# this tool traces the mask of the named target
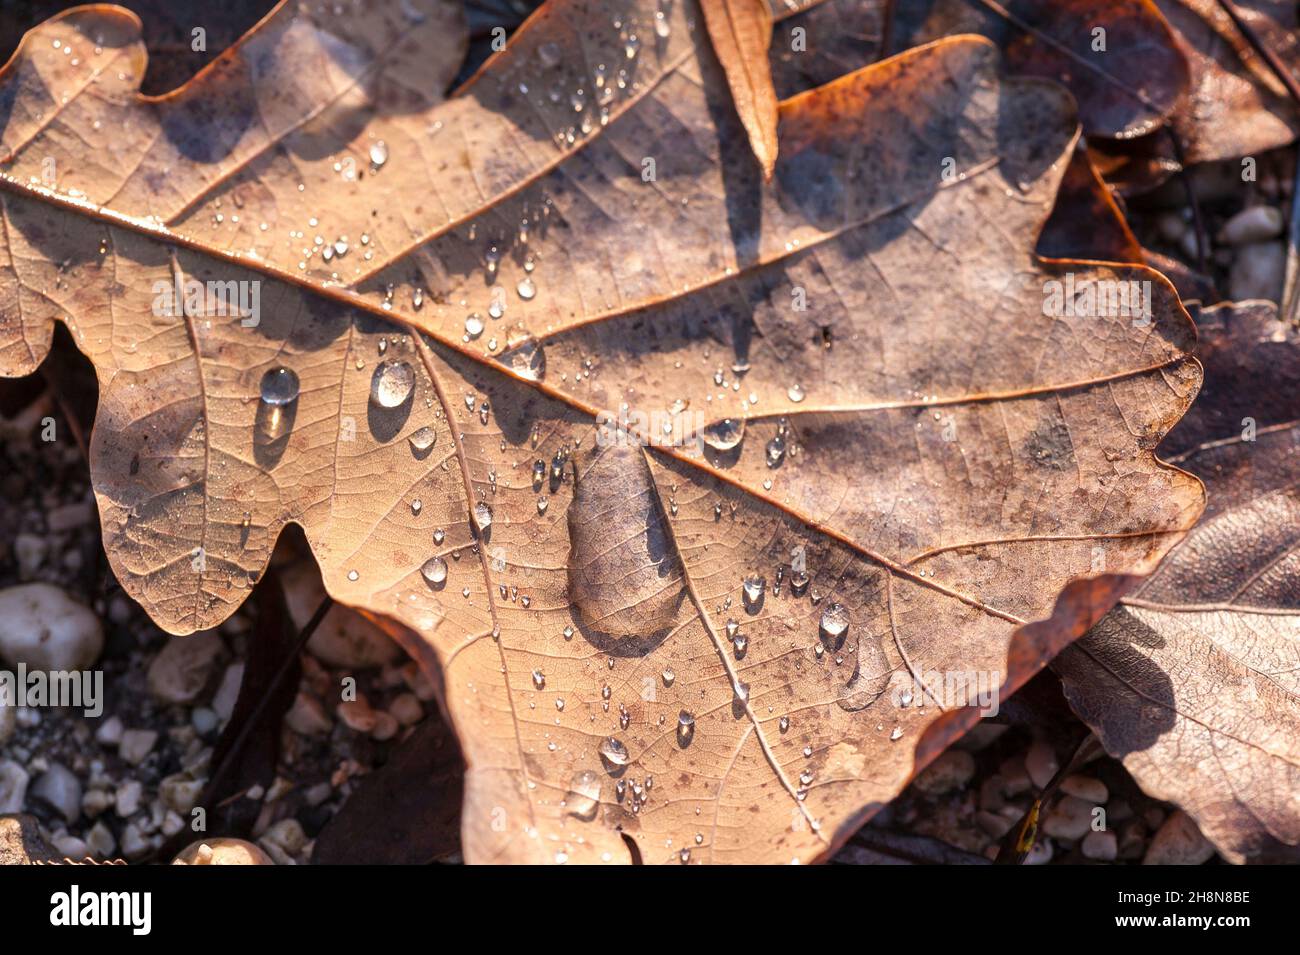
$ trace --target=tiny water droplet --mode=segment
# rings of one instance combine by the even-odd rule
[[[387,161],[389,157],[389,151],[386,143],[382,140],[378,140],[371,145],[369,151],[369,156],[372,164],[376,167],[382,167]]]
[[[541,670],[534,670],[532,674],[532,680],[534,687],[538,690],[544,689],[545,685],[545,676]]]

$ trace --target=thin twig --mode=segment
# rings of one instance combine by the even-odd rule
[[[256,725],[274,693],[302,652],[310,638],[334,603],[333,598],[326,594],[309,620],[299,634],[291,651],[287,653],[269,682],[266,692],[262,694],[244,722],[221,762],[209,776],[212,782],[222,778],[233,760],[240,754],[248,736]]]
[[[1188,174],[1185,153],[1181,142],[1175,130],[1170,126],[1166,126],[1165,131],[1172,145],[1175,159],[1179,167],[1178,175],[1184,189],[1192,214],[1196,240],[1197,262],[1198,270],[1213,282],[1213,277],[1209,267],[1209,240],[1201,208]]]

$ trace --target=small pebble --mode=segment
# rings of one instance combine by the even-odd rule
[[[1203,836],[1195,822],[1187,813],[1178,810],[1170,814],[1153,838],[1142,861],[1142,865],[1200,865],[1209,860],[1215,853],[1213,845]]]
[[[29,670],[68,671],[89,669],[96,662],[103,647],[102,627],[96,614],[70,597],[60,588],[43,582],[0,589],[0,658],[13,666],[24,663]]]
[[[80,817],[82,810],[82,786],[76,775],[60,763],[51,763],[47,769],[34,781],[28,792],[28,799],[40,799],[55,809],[70,824]]]
[[[122,759],[133,765],[138,765],[146,759],[155,746],[159,735],[156,731],[147,729],[131,729],[123,732],[118,751]]]
[[[1081,851],[1085,858],[1102,861],[1114,861],[1118,855],[1118,842],[1114,833],[1110,831],[1091,831],[1084,838],[1081,845]]]
[[[1229,298],[1234,301],[1259,300],[1277,301],[1280,297],[1284,277],[1286,252],[1284,243],[1277,241],[1265,241],[1240,246],[1229,276]]]
[[[1110,794],[1105,784],[1098,780],[1073,773],[1062,781],[1059,788],[1065,794],[1077,797],[1096,805],[1106,804]]]
[[[1053,749],[1046,743],[1040,740],[1033,743],[1025,757],[1025,768],[1034,786],[1040,790],[1044,789],[1059,770],[1059,764]]]
[[[30,777],[26,770],[17,762],[6,759],[0,761],[0,815],[22,812]]]
[[[216,631],[208,630],[184,636],[170,637],[147,670],[147,686],[153,697],[166,704],[185,704],[194,702],[210,680],[217,660],[223,650],[222,640]]]
[[[1256,205],[1244,209],[1233,216],[1222,226],[1218,236],[1218,242],[1232,246],[1240,246],[1275,238],[1283,234],[1284,222],[1280,209],[1270,205]]]

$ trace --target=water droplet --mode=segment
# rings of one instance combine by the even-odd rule
[[[435,556],[428,559],[421,567],[421,573],[427,582],[437,587],[443,585],[446,581],[448,573],[448,567],[446,562],[443,558]]]
[[[627,765],[629,761],[628,751],[623,743],[614,737],[606,737],[599,746],[599,753],[608,766],[619,767]]]
[[[422,503],[418,498],[411,501],[411,508],[413,515],[418,515],[422,509]]]
[[[546,471],[546,463],[541,459],[536,459],[533,465],[532,476],[533,486],[535,490],[540,489],[545,477]]]
[[[484,322],[480,314],[476,313],[471,313],[465,320],[464,326],[466,335],[471,339],[477,339],[483,332],[485,328]]]
[[[539,514],[544,514],[548,506],[548,499],[543,496],[538,498],[537,503],[537,510]]]
[[[384,361],[377,366],[372,377],[370,398],[372,403],[383,408],[395,408],[401,406],[410,396],[414,388],[415,374],[410,364],[404,361]]]
[[[829,640],[837,642],[843,637],[849,626],[849,613],[844,606],[833,601],[824,609],[820,622],[821,633]]]
[[[598,808],[602,785],[600,777],[594,771],[584,770],[574,775],[571,780],[566,803],[568,813],[576,818],[585,821],[591,821],[595,816]]]
[[[544,689],[545,685],[545,676],[541,670],[534,670],[532,674],[532,680],[534,687],[538,690]]]
[[[359,578],[359,573],[355,570],[350,570],[347,575],[347,580],[356,582]]]
[[[784,458],[786,448],[784,438],[778,434],[769,441],[766,447],[766,457],[768,468],[776,468],[781,464]]]
[[[705,426],[702,431],[703,440],[713,451],[724,452],[734,449],[742,442],[745,432],[745,423],[743,419],[725,418]]]
[[[794,570],[791,574],[790,582],[792,591],[795,596],[802,596],[806,589],[810,580],[809,575],[805,572],[801,570]]]
[[[298,399],[299,391],[299,379],[295,372],[287,368],[279,367],[266,372],[261,381],[260,388],[260,396],[262,401],[273,407],[282,407],[291,404]]]
[[[369,151],[369,156],[372,164],[376,167],[382,167],[387,161],[389,157],[389,151],[386,143],[382,140],[378,140],[371,145]]]
[[[784,733],[784,732],[788,731],[790,723],[790,719],[788,715],[784,715],[779,718],[778,724],[780,732]]]
[[[688,745],[693,737],[695,726],[695,717],[689,711],[683,710],[679,713],[677,728],[677,734],[679,742],[682,746]]]
[[[761,604],[765,590],[766,582],[764,576],[752,575],[745,578],[743,582],[742,593],[746,608],[753,612]]]
[[[502,357],[517,374],[528,380],[537,381],[541,380],[545,373],[545,355],[541,343],[531,335],[526,335],[517,344],[511,343],[511,349]]]
[[[559,45],[553,42],[548,42],[540,45],[538,49],[538,57],[543,67],[550,69],[558,65],[561,59],[561,51]]]
[[[441,528],[437,528],[433,534],[433,539],[436,544],[441,544],[445,538],[445,531]]]
[[[903,733],[901,727],[895,727],[891,733],[889,737],[891,741],[896,741],[902,737]]]
[[[408,439],[411,447],[414,452],[422,452],[426,451],[432,447],[436,440],[436,433],[431,427],[422,427],[410,435]]]
[[[739,629],[739,623],[734,619],[728,619],[726,626],[726,630],[728,638],[733,639],[737,636]]]
[[[473,511],[473,519],[476,526],[480,532],[484,532],[491,526],[493,517],[491,506],[484,502],[479,501],[475,505]]]
[[[665,687],[671,687],[675,679],[675,672],[670,668],[666,668],[662,673],[662,679]]]
[[[517,283],[517,292],[520,298],[526,301],[534,298],[536,294],[536,285],[531,277],[526,277]]]

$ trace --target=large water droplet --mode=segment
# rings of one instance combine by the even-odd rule
[[[404,361],[384,361],[377,366],[372,377],[371,388],[371,402],[382,408],[395,408],[401,406],[410,396],[414,388],[415,378],[414,372],[410,364]]]
[[[263,402],[274,407],[282,407],[293,403],[299,397],[299,380],[297,374],[290,369],[282,367],[278,367],[265,373],[260,383],[260,397]]]
[[[777,468],[782,462],[785,455],[786,447],[784,438],[778,434],[769,441],[766,447],[766,460],[769,468]]]
[[[841,640],[848,628],[850,622],[848,610],[840,603],[832,602],[824,609],[820,622],[820,628],[823,635],[829,642],[837,643]]]
[[[427,582],[436,587],[440,587],[446,582],[448,573],[448,566],[443,558],[435,556],[430,558],[422,565],[421,572]]]
[[[598,808],[602,785],[601,779],[594,771],[585,770],[575,774],[570,782],[569,793],[566,800],[568,814],[584,821],[591,821],[595,816]]]
[[[422,452],[426,451],[432,447],[436,440],[436,433],[431,427],[422,427],[410,435],[408,439],[411,447],[414,452]]]
[[[745,424],[744,419],[725,418],[706,425],[702,431],[703,440],[713,451],[724,452],[729,451],[735,448],[742,442],[745,432]]]
[[[683,710],[679,713],[677,729],[677,736],[680,744],[683,746],[689,745],[693,737],[695,726],[695,717],[689,711]]]
[[[517,343],[511,342],[511,348],[502,357],[517,374],[526,379],[534,381],[540,381],[545,373],[545,356],[542,344],[532,335],[523,335]]]
[[[626,766],[629,761],[629,755],[624,743],[613,737],[606,737],[600,745],[599,752],[608,767],[619,767]]]

